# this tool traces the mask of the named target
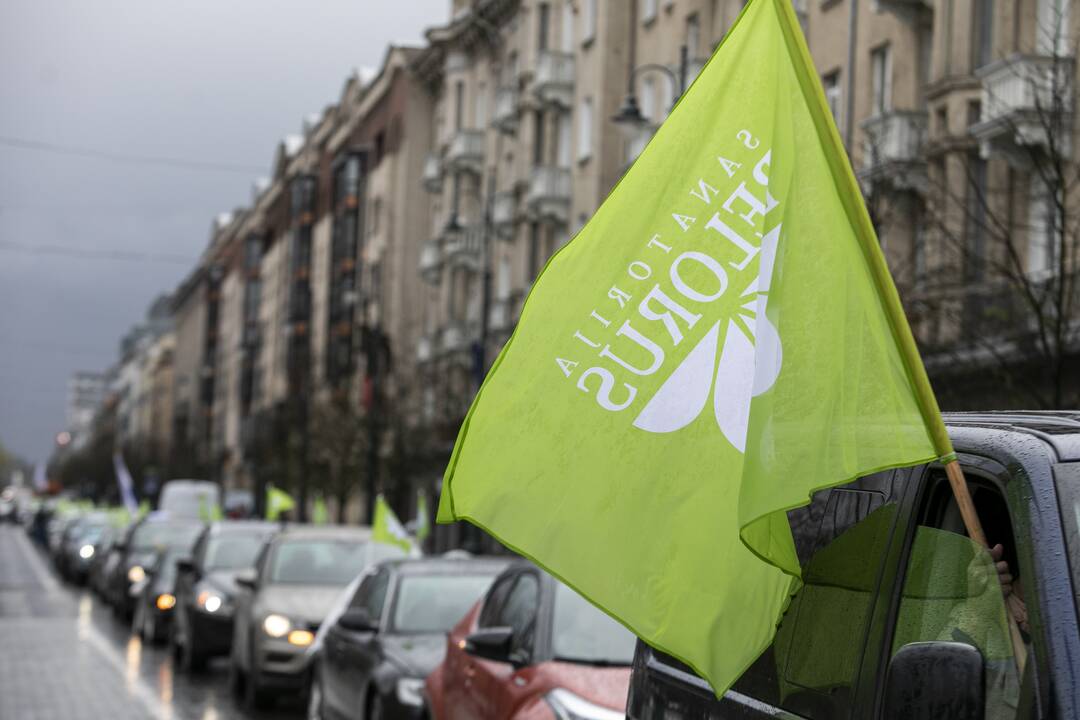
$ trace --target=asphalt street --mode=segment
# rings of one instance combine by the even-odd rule
[[[0,718],[19,720],[220,720],[247,718],[270,720],[303,717],[300,699],[282,703],[271,714],[245,714],[229,691],[227,660],[216,660],[205,673],[190,677],[174,673],[168,646],[148,646],[132,633],[127,625],[116,620],[108,608],[88,590],[71,588],[55,577],[46,556],[30,541],[22,528],[6,525],[0,526]]]

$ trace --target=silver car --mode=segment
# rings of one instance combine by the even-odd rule
[[[306,689],[309,657],[307,652],[322,622],[345,586],[370,566],[384,559],[405,557],[405,553],[397,547],[372,542],[370,528],[295,525],[287,527],[266,543],[257,559],[255,569],[237,575],[236,582],[241,589],[237,602],[231,658],[231,673],[234,689],[244,695],[245,703],[251,707],[267,706],[278,694],[289,692],[301,693]]]

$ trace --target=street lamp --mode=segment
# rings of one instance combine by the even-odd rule
[[[677,90],[673,104],[682,96],[686,89],[688,62],[688,46],[684,43],[680,49],[680,59],[679,68],[677,73],[666,65],[651,63],[635,67],[629,73],[627,94],[622,105],[611,119],[627,139],[631,139],[649,125],[649,119],[642,115],[635,93],[635,81],[638,76],[647,72],[658,72],[666,76]]]

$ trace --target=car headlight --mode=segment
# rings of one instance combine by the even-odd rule
[[[552,691],[546,695],[545,699],[558,720],[625,720],[625,713],[619,712],[596,705],[565,689],[560,688]]]
[[[206,590],[202,590],[197,597],[197,602],[199,606],[208,613],[216,613],[225,605],[225,598],[219,594]]]
[[[139,565],[134,565],[128,570],[127,577],[131,583],[138,583],[145,579],[146,575],[144,568]]]
[[[423,699],[422,695],[424,687],[424,680],[419,678],[401,678],[397,681],[396,688],[396,693],[398,701],[403,705],[418,707],[422,705]]]
[[[93,545],[88,544],[84,544],[79,550],[79,556],[83,559],[89,559],[95,554],[95,549]]]
[[[287,640],[290,644],[302,647],[310,646],[314,640],[314,634],[307,630],[296,629],[288,633]]]
[[[174,595],[167,593],[159,594],[156,600],[156,606],[159,610],[164,611],[168,610],[174,607],[176,603],[176,599]]]
[[[275,638],[279,638],[284,636],[288,633],[292,626],[291,621],[287,618],[278,614],[270,614],[264,620],[263,625],[263,629],[268,636]]]

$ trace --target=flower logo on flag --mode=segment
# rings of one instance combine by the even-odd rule
[[[780,232],[778,226],[762,239],[758,275],[741,294],[742,302],[735,315],[726,321],[718,320],[665,381],[635,419],[634,426],[647,432],[668,433],[683,429],[698,418],[712,399],[713,413],[718,427],[730,444],[743,453],[745,449],[751,400],[773,387],[782,365],[782,349],[779,334],[765,313]]]

